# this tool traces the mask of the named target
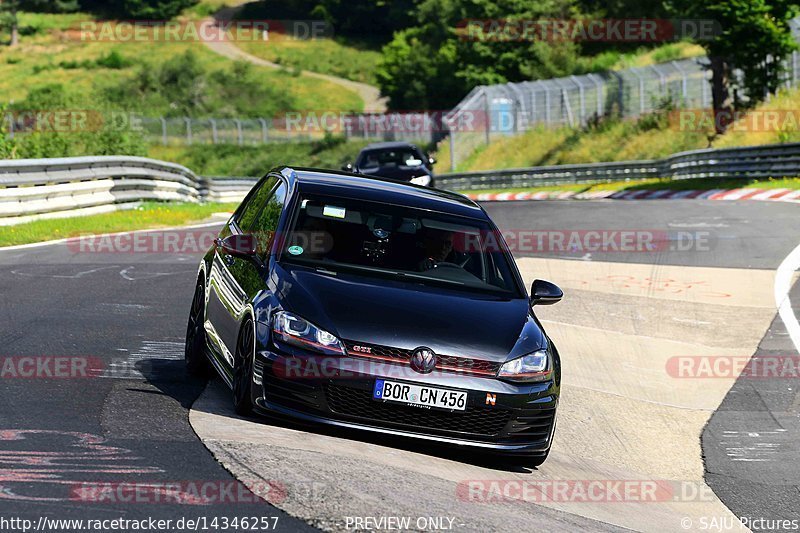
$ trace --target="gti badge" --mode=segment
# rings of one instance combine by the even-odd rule
[[[437,357],[435,353],[428,348],[421,347],[416,349],[413,353],[410,362],[411,368],[417,372],[424,374],[430,373],[435,369],[437,361]]]

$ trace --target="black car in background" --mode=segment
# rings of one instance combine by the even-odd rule
[[[433,170],[435,159],[427,155],[415,145],[403,142],[384,142],[370,144],[359,153],[355,163],[345,165],[342,170],[373,176],[383,177],[408,182],[412,180],[415,184],[432,187],[434,186]]]
[[[285,168],[270,171],[252,190],[223,229],[200,264],[186,336],[186,363],[193,374],[209,371],[209,361],[232,390],[237,413],[277,413],[310,422],[423,439],[514,456],[528,466],[539,466],[548,455],[553,438],[561,382],[559,353],[534,314],[534,306],[558,303],[563,293],[552,283],[536,280],[529,298],[515,264],[496,227],[481,206],[461,195],[394,181],[336,172]]]

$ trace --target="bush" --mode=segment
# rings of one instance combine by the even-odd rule
[[[47,123],[31,123],[32,131],[18,133],[13,139],[9,139],[0,130],[0,156],[16,158],[46,158],[88,155],[146,155],[147,147],[144,137],[138,132],[133,130],[126,121],[122,121],[111,110],[96,102],[89,107],[80,96],[70,93],[61,85],[49,85],[32,89],[26,99],[14,105],[12,111],[38,112],[47,115],[54,112],[80,109],[89,113],[84,126],[71,131],[47,128]]]
[[[133,61],[125,57],[116,50],[113,50],[106,55],[100,57],[94,62],[96,66],[104,68],[118,70],[127,68],[133,65]]]
[[[199,0],[81,0],[81,7],[86,10],[98,12],[108,16],[141,20],[170,20],[177,16],[185,9],[198,3]]]

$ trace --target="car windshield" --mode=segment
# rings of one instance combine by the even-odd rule
[[[378,204],[338,197],[303,196],[293,227],[284,242],[280,261],[319,267],[334,271],[347,270],[368,274],[388,276],[413,283],[420,283],[500,293],[506,296],[519,296],[519,290],[512,268],[495,234],[486,221],[414,209],[409,207]]]
[[[423,165],[422,155],[411,147],[407,148],[372,150],[363,152],[359,157],[358,166],[361,168],[369,168],[406,167],[417,167]]]

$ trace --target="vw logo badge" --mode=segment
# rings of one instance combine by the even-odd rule
[[[435,369],[437,361],[436,355],[432,350],[422,347],[416,349],[413,353],[410,362],[411,368],[419,373],[426,374],[431,372]]]

